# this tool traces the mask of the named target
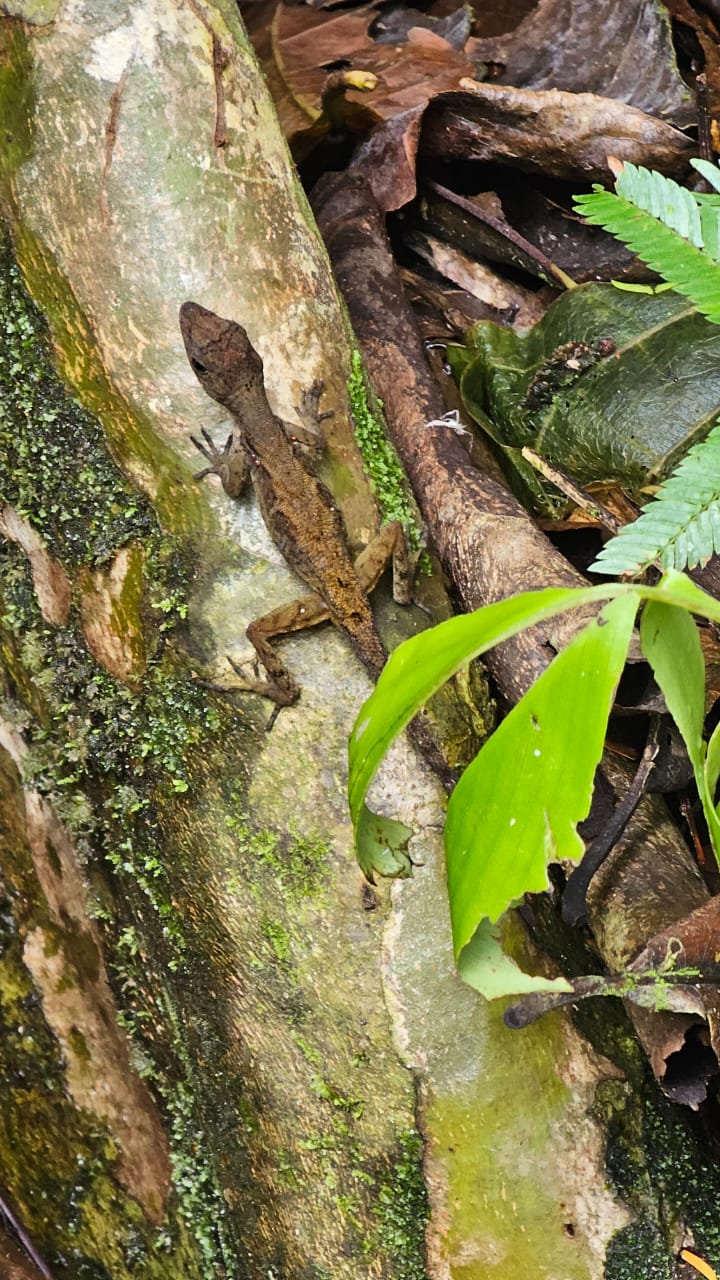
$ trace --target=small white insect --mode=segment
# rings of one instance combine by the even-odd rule
[[[442,417],[430,420],[425,424],[427,429],[444,427],[458,434],[472,438],[472,432],[465,427],[459,420],[459,410],[455,409],[446,412]]]

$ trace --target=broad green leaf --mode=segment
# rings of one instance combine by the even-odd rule
[[[634,598],[636,608],[640,601],[655,599],[687,609],[720,623],[720,604],[700,589],[685,575],[669,569],[655,588],[639,584],[609,584],[583,589],[551,589],[527,593],[490,605],[470,615],[454,618],[408,640],[391,655],[372,694],[360,710],[350,741],[348,794],[352,818],[358,835],[361,821],[366,824],[359,854],[367,868],[383,874],[409,875],[410,861],[403,846],[405,828],[398,834],[388,829],[387,844],[383,844],[380,827],[370,825],[371,811],[364,809],[364,800],[374,772],[388,748],[416,712],[451,675],[476,656],[527,627],[564,610],[625,595]],[[391,869],[382,873],[382,865]]]
[[[349,801],[353,821],[357,821],[370,780],[390,744],[423,705],[452,675],[475,657],[525,628],[565,610],[594,602],[636,588],[611,584],[583,589],[550,588],[536,592],[527,592],[489,606],[474,613],[453,618],[404,642],[391,655],[377,682],[375,689],[362,707],[350,737],[349,754]]]
[[[664,478],[690,446],[706,434],[720,410],[720,327],[710,323],[676,292],[647,297],[618,291],[610,285],[587,284],[568,292],[551,305],[542,320],[523,336],[483,321],[468,334],[468,348],[475,354],[462,371],[459,388],[468,411],[506,448],[529,446],[583,483],[616,479],[633,491]]]
[[[503,949],[497,926],[486,919],[481,922],[472,939],[461,953],[458,962],[458,972],[462,979],[489,1000],[501,997],[539,991],[571,992],[574,988],[563,978],[550,979],[525,973]]]
[[[684,740],[690,760],[696,773],[703,768],[704,748],[702,737],[704,718],[704,662],[696,625],[689,613],[682,609],[655,600],[648,603],[643,612],[640,629],[642,650],[652,668],[669,710]]]
[[[610,602],[599,617],[581,631],[513,709],[462,776],[450,799],[445,832],[451,914],[456,955],[468,944],[483,917],[495,920],[522,894],[547,889],[547,862],[579,859],[584,847],[575,827],[589,812],[595,770],[602,752],[607,721],[633,629],[638,597],[633,591]]]
[[[601,753],[606,721],[628,646],[636,609],[642,600],[690,611],[720,622],[720,605],[684,575],[669,569],[656,587],[614,584],[575,591],[553,590],[526,594],[443,624],[405,643],[389,661],[375,691],[361,711],[355,730],[349,783],[361,865],[367,875],[408,876],[413,866],[406,847],[411,833],[404,825],[373,815],[362,802],[378,760],[413,713],[449,674],[478,652],[553,613],[591,601],[610,600],[602,615],[577,635],[504,722],[462,778],[450,801],[446,838],[455,949],[462,952],[481,929],[464,962],[466,979],[488,996],[526,992],[526,979],[499,957],[496,937],[485,922],[498,918],[521,894],[546,887],[546,862],[560,858],[576,859],[583,850],[575,827],[589,809],[595,767]],[[670,661],[692,669],[695,659],[690,648],[670,644]],[[717,777],[720,733],[713,740],[707,777]],[[720,849],[720,820],[711,805],[707,819]],[[697,715],[685,724],[697,757]],[[697,700],[697,675],[685,692],[690,705]],[[530,990],[564,990],[563,985],[547,987],[529,978]]]
[[[560,612],[624,595],[633,596],[636,608],[641,600],[660,599],[720,623],[720,604],[682,573],[668,570],[656,587],[640,584],[606,584],[577,589],[551,588],[541,591],[528,591],[458,618],[451,618],[404,642],[390,656],[372,693],[361,708],[350,737],[348,790],[352,820],[357,828],[370,782],[390,744],[428,700],[462,666],[510,636]]]

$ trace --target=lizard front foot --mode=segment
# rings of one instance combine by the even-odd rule
[[[231,431],[222,450],[218,449],[208,431],[202,427],[202,440],[194,436],[190,437],[194,445],[208,461],[209,465],[193,475],[196,481],[200,481],[210,474],[218,475],[226,493],[233,498],[239,497],[246,483],[249,471],[244,452],[236,446],[235,435]]]
[[[286,431],[293,442],[302,446],[304,450],[308,450],[313,460],[323,451],[325,441],[321,423],[333,416],[334,411],[330,410],[320,413],[319,403],[325,384],[320,380],[316,379],[309,389],[302,391],[300,404],[295,406],[295,412],[302,425],[301,427],[294,423],[286,426]]]
[[[232,433],[228,436],[223,451],[219,450],[210,434],[205,428],[201,428],[202,440],[194,436],[189,437],[193,444],[209,462],[209,466],[194,474],[193,478],[198,481],[203,479],[209,474],[220,474],[223,467],[224,460],[229,453],[232,442]]]

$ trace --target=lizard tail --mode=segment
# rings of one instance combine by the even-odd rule
[[[374,620],[370,617],[364,625],[354,625],[352,633],[348,633],[352,646],[375,683],[385,664],[388,655],[382,640],[375,627]]]

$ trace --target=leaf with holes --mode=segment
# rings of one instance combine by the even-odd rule
[[[462,351],[459,385],[466,408],[513,460],[525,444],[584,484],[594,481],[616,481],[633,491],[663,480],[694,444],[705,437],[720,411],[720,328],[706,320],[680,295],[672,292],[649,296],[621,292],[608,285],[590,284],[571,290],[553,303],[542,320],[523,336],[485,321],[475,326],[467,336],[471,359]]]

